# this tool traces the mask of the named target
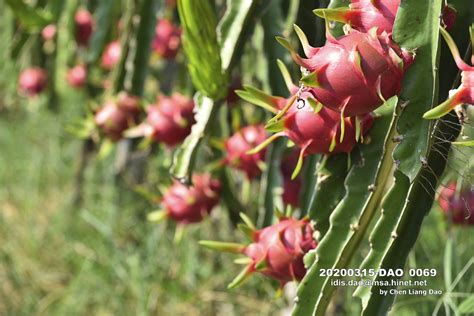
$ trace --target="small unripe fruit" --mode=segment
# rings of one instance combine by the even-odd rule
[[[94,117],[95,123],[106,137],[113,141],[117,141],[123,138],[123,132],[132,126],[136,124],[140,110],[138,98],[121,93],[116,101],[108,101],[97,111]]]
[[[461,192],[457,192],[457,186],[456,182],[451,182],[450,184],[442,189],[439,196],[439,203],[441,207],[445,214],[446,218],[456,225],[474,225],[474,188],[465,187],[461,188]]]
[[[181,29],[166,19],[161,19],[156,26],[155,33],[155,37],[153,41],[153,50],[161,57],[167,59],[174,59],[176,56],[180,46],[181,40]]]
[[[193,175],[192,186],[187,186],[177,181],[173,184],[165,194],[163,198],[162,204],[167,215],[167,217],[181,224],[188,224],[200,222],[211,213],[212,209],[216,206],[219,200],[220,183],[217,179],[212,179],[210,175]]]
[[[75,38],[78,45],[83,46],[88,46],[91,36],[93,32],[94,23],[93,18],[90,12],[84,9],[79,9],[76,13],[74,18],[75,22]]]
[[[19,91],[23,94],[29,96],[35,96],[42,92],[46,88],[47,84],[47,74],[45,70],[39,67],[30,68],[22,71],[19,77]]]
[[[102,58],[102,67],[107,70],[111,70],[115,65],[117,65],[120,60],[122,51],[120,42],[118,41],[113,41],[107,45],[103,53]]]
[[[180,143],[190,134],[192,126],[195,122],[193,110],[194,108],[194,101],[180,94],[176,93],[169,97],[165,96],[159,96],[156,103],[147,108],[147,118],[145,123],[145,136],[151,137],[154,141],[163,143],[169,146],[174,146]]]
[[[231,136],[224,144],[226,153],[225,163],[230,166],[242,171],[246,174],[249,179],[253,179],[261,174],[261,170],[259,164],[263,163],[265,156],[265,151],[263,150],[258,153],[250,154],[248,152],[266,139],[266,133],[263,125],[250,125],[252,126],[247,126],[241,129]]]
[[[87,78],[87,70],[86,66],[81,64],[82,65],[77,65],[69,70],[67,74],[67,80],[70,86],[74,88],[80,88],[84,86],[86,82]]]
[[[56,35],[57,29],[55,24],[50,24],[48,25],[42,29],[41,34],[42,37],[44,41],[52,41]]]

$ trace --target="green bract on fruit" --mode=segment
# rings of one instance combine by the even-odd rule
[[[458,89],[450,91],[450,97],[445,102],[425,113],[423,117],[427,119],[435,119],[444,116],[457,106],[464,104],[474,105],[474,66],[469,66],[469,65],[464,62],[454,41],[447,31],[440,27],[441,32],[451,51],[458,67],[461,71],[461,84]],[[472,27],[471,29],[471,36],[474,43],[474,32]],[[474,65],[474,52],[471,58],[471,63]]]
[[[314,13],[321,17],[332,20],[348,24],[355,29],[363,32],[367,32],[375,27],[378,33],[386,33],[391,34],[392,32],[395,19],[400,4],[400,0],[352,0],[348,8],[322,9],[315,10]]]

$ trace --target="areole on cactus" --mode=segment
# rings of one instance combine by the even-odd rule
[[[456,63],[456,64],[461,71],[461,84],[458,89],[450,91],[450,96],[447,100],[436,107],[425,113],[423,117],[426,119],[436,119],[445,115],[458,106],[464,104],[474,105],[474,53],[472,54],[471,59],[472,66],[470,66],[464,62],[454,41],[447,31],[442,27],[440,27],[441,33],[449,47]],[[474,44],[474,27],[470,27],[471,41]]]
[[[304,85],[308,87],[316,100],[324,106],[342,114],[346,117],[362,115],[372,111],[384,104],[386,100],[400,93],[404,73],[414,58],[413,54],[400,48],[385,34],[378,34],[374,28],[366,34],[355,30],[350,30],[348,34],[336,39],[327,32],[327,43],[322,47],[317,48],[310,46],[306,36],[300,28],[295,25],[295,30],[302,44],[307,58],[300,57],[289,43],[284,38],[278,37],[278,41],[291,52],[293,58],[306,72],[301,80]]]
[[[162,205],[163,209],[158,211],[153,212],[148,215],[149,221],[159,221],[168,218],[180,224],[186,224],[197,223],[201,221],[207,216],[217,204],[219,200],[220,184],[218,180],[214,179],[209,174],[195,174],[192,179],[193,185],[187,186],[175,180],[173,184],[165,193],[162,200]]]
[[[263,91],[247,86],[243,90],[237,91],[238,95],[247,101],[263,107],[277,114],[267,125],[268,130],[276,133],[249,152],[256,153],[264,148],[277,138],[286,136],[300,148],[300,154],[292,178],[296,177],[302,166],[304,156],[308,154],[350,153],[359,140],[361,140],[373,124],[373,116],[369,112],[357,117],[346,117],[320,104],[316,99],[312,89],[299,89],[291,82],[291,78],[283,63],[279,60],[279,65],[292,97],[288,99],[266,95]]]
[[[243,254],[245,257],[236,260],[237,263],[241,263],[246,265],[240,274],[229,284],[228,288],[234,288],[244,283],[253,273],[257,272],[274,279],[280,282],[282,288],[287,282],[294,281],[299,281],[304,277],[306,270],[303,260],[304,255],[309,251],[317,247],[317,243],[313,236],[314,232],[308,218],[298,220],[290,217],[280,216],[278,223],[272,225],[259,230],[258,231],[247,216],[241,213],[241,216],[245,223],[238,226],[247,236],[251,241],[249,245],[211,241],[200,241],[200,244],[210,249]]]
[[[331,9],[318,9],[314,10],[315,14],[323,18],[344,23],[361,32],[369,32],[372,28],[376,28],[378,34],[384,33],[391,34],[392,32],[395,19],[400,4],[400,0],[352,0],[348,8],[344,7]]]

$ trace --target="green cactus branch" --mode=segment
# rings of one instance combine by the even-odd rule
[[[401,216],[400,210],[404,207],[410,184],[409,179],[402,173],[396,170],[395,175],[395,181],[389,191],[384,198],[381,215],[370,235],[370,249],[369,253],[359,268],[368,271],[373,268],[375,272],[380,269],[381,261],[388,250],[394,239],[393,233]],[[354,296],[359,297],[362,301],[363,308],[365,308],[370,297],[370,286],[359,286],[354,293]],[[367,276],[363,279],[373,280],[376,277]]]
[[[422,162],[423,168],[411,186],[408,193],[407,202],[404,206],[401,218],[394,234],[394,240],[388,251],[383,258],[381,268],[386,269],[393,269],[404,268],[408,256],[418,238],[423,220],[430,210],[434,200],[439,179],[446,166],[446,160],[451,147],[451,143],[459,136],[461,126],[455,113],[451,113],[436,123],[435,130],[431,138],[432,144],[427,160]],[[394,301],[395,294],[380,295],[380,289],[392,289],[397,287],[393,286],[386,287],[376,286],[371,289],[371,295],[364,310],[363,315],[382,315],[386,313]],[[391,280],[390,278],[384,277],[377,277],[375,281]]]
[[[378,208],[393,168],[391,157],[392,151],[395,145],[393,138],[396,134],[395,124],[398,118],[398,112],[399,106],[395,107],[397,99],[393,98],[376,112],[380,115],[372,129],[370,145],[360,146],[361,155],[364,162],[360,163],[355,162],[345,181],[346,193],[330,217],[330,228],[319,244],[315,251],[316,259],[298,288],[298,301],[293,311],[293,315],[324,315],[335,288],[330,285],[330,277],[320,275],[320,269],[331,268],[345,268],[349,263]],[[395,113],[394,108],[398,109]]]
[[[252,29],[252,25],[248,23],[241,25],[256,16],[261,1],[252,0],[250,7],[247,0],[239,10],[240,14],[226,14],[220,25],[231,25],[226,32],[220,31],[222,44],[225,40],[224,34],[234,39],[229,42],[234,44],[224,44],[225,54],[233,56],[228,60],[228,64],[224,64],[221,60],[221,48],[217,38],[217,24],[215,14],[207,0],[197,2],[190,0],[178,0],[178,8],[184,30],[183,46],[188,60],[189,71],[195,86],[200,92],[194,98],[202,103],[196,103],[197,110],[196,117],[197,122],[191,133],[175,153],[171,170],[171,174],[181,181],[189,183],[192,175],[195,158],[200,145],[210,127],[214,116],[217,112],[217,101],[225,96],[227,89],[228,75],[231,70],[231,61],[239,57],[238,44],[246,41],[245,40],[249,34],[248,28]],[[205,24],[201,25],[202,20],[206,20]],[[235,6],[228,9],[235,10]],[[199,4],[199,10],[195,7]],[[233,21],[234,19],[241,22]]]
[[[413,181],[422,167],[420,158],[427,155],[429,148],[429,136],[432,130],[432,122],[422,119],[423,114],[435,104],[438,104],[438,75],[439,25],[439,18],[443,1],[439,0],[422,1],[414,0],[406,0],[397,13],[393,36],[394,40],[404,49],[415,50],[416,54],[416,61],[409,68],[404,78],[400,99],[409,102],[401,114],[397,127],[398,132],[401,136],[401,142],[396,148],[393,156],[398,165],[399,169]],[[420,80],[421,73],[424,79]]]

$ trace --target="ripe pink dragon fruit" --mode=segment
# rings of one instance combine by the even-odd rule
[[[21,72],[19,78],[19,91],[23,94],[29,96],[35,96],[42,92],[46,88],[47,84],[47,73],[44,69],[37,67],[32,67],[34,68],[29,68]]]
[[[250,150],[260,143],[264,141],[266,137],[266,133],[263,125],[250,125],[252,126],[247,126],[241,129],[231,136],[224,144],[226,153],[227,155],[225,159],[226,164],[242,171],[246,174],[249,179],[257,178],[261,174],[261,170],[259,164],[263,163],[265,156],[264,150],[254,154],[247,154]]]
[[[162,203],[164,210],[158,212],[161,212],[161,217],[169,218],[181,224],[187,224],[196,223],[202,221],[206,216],[210,214],[213,208],[217,205],[219,198],[220,184],[218,180],[214,179],[209,175],[205,174],[201,175],[193,175],[193,186],[187,186],[177,181],[168,189],[163,198]]]
[[[56,35],[57,29],[55,24],[49,24],[41,30],[41,35],[44,41],[52,41]]]
[[[321,154],[350,153],[357,143],[368,131],[372,126],[373,122],[373,118],[372,114],[368,113],[355,117],[347,117],[341,118],[341,114],[334,111],[328,108],[319,106],[312,92],[313,91],[304,91],[295,95],[289,99],[285,99],[281,97],[264,96],[262,91],[255,92],[255,88],[246,87],[246,91],[238,91],[239,95],[250,102],[252,102],[252,98],[248,98],[248,94],[257,93],[262,97],[256,102],[268,102],[266,107],[270,109],[280,109],[277,119],[279,115],[281,119],[275,120],[267,126],[268,130],[276,133],[249,152],[253,154],[263,149],[276,139],[283,136],[287,137],[300,148],[300,153],[292,178],[296,177],[302,166],[304,156],[310,154]]]
[[[102,58],[102,62],[101,64],[103,68],[107,70],[111,70],[120,60],[121,56],[121,51],[122,51],[120,42],[118,41],[113,41],[107,45],[103,53]]]
[[[456,182],[451,182],[450,184],[442,189],[439,196],[439,203],[446,216],[453,224],[460,225],[474,225],[474,188],[462,188],[461,192],[457,192],[457,186]]]
[[[93,32],[94,23],[93,18],[90,12],[85,9],[79,9],[75,15],[75,38],[78,45],[83,46],[88,46],[90,38]]]
[[[456,63],[461,72],[461,84],[458,89],[450,91],[450,97],[446,101],[425,113],[423,117],[426,119],[436,119],[445,115],[458,106],[464,104],[474,105],[474,66],[469,66],[469,65],[464,62],[454,41],[447,31],[440,27],[441,32],[449,47]],[[474,65],[474,52],[471,58],[471,63]],[[471,29],[472,38],[474,43],[474,30]]]
[[[130,136],[143,136],[148,137],[157,142],[161,142],[169,146],[174,146],[180,143],[190,134],[192,126],[195,122],[193,110],[194,108],[194,101],[178,93],[175,93],[171,96],[159,96],[156,103],[147,108],[147,120],[139,126],[136,131],[132,132]]]
[[[161,19],[156,26],[155,33],[155,37],[153,43],[153,50],[161,57],[167,59],[173,59],[176,57],[181,41],[181,29],[173,24],[167,19]]]
[[[393,27],[398,9],[400,5],[400,0],[352,0],[348,8],[322,9],[313,10],[315,14],[323,18],[344,23],[361,32],[368,32],[375,27],[379,34],[385,33],[390,34],[392,33]]]
[[[295,208],[299,206],[299,197],[302,185],[302,181],[301,176],[296,177],[293,181],[291,178],[294,168],[297,164],[298,160],[298,151],[294,150],[287,156],[283,158],[280,168],[282,174],[283,182],[283,190],[282,199],[285,206],[290,205]]]
[[[67,80],[70,86],[74,88],[80,88],[84,86],[86,82],[87,78],[87,69],[85,65],[81,64],[77,65],[69,70],[67,74]]]
[[[123,138],[124,131],[136,124],[140,112],[139,99],[136,97],[121,93],[116,101],[108,101],[96,112],[94,117],[95,123],[106,137],[113,141],[117,141]]]
[[[296,27],[297,32],[303,44],[305,53],[309,59],[300,58],[284,38],[278,38],[281,44],[290,50],[295,61],[307,70],[307,74],[302,79],[303,84],[309,87],[316,100],[324,106],[342,114],[346,117],[362,115],[371,112],[383,104],[388,99],[400,93],[404,73],[413,60],[413,55],[400,49],[387,35],[378,35],[374,32],[364,33],[354,30],[348,34],[337,39],[333,38],[328,34],[328,41],[323,47],[317,48],[311,47],[302,31]]]
[[[238,286],[244,282],[252,273],[257,272],[279,281],[282,288],[288,282],[295,281],[299,281],[304,277],[306,270],[303,261],[304,255],[309,251],[316,248],[317,242],[313,238],[313,229],[308,219],[299,220],[283,217],[275,224],[256,231],[254,227],[246,226],[245,230],[253,241],[250,245],[245,245],[207,241],[201,241],[200,244],[211,249],[236,253],[240,253],[246,256],[245,261],[239,260],[248,263],[244,269],[234,280],[229,286],[230,289]]]

